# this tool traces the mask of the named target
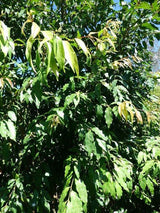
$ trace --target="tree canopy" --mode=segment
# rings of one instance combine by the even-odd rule
[[[148,47],[148,43],[153,47],[155,38],[160,40],[160,33],[157,26],[160,22],[160,4],[159,0],[149,1],[133,0],[129,3],[120,0],[118,11],[113,0],[63,0],[55,1],[41,0],[9,1],[2,0],[0,4],[0,150],[0,204],[1,212],[48,212],[69,213],[94,212],[159,212],[160,180],[160,157],[159,118],[148,111],[144,101],[151,98],[150,93],[154,86],[155,78],[151,75],[152,67],[152,58]]]

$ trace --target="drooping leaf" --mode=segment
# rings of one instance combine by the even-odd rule
[[[135,112],[137,119],[138,123],[143,124],[143,120],[140,112],[136,109],[135,108]]]
[[[52,44],[48,41],[46,42],[45,42],[47,49],[47,54],[48,52],[47,56],[48,60],[47,63],[48,61],[47,68],[47,76],[50,71],[52,71],[55,75],[58,81],[59,74],[58,69],[55,58],[53,49]]]
[[[40,27],[34,22],[32,22],[31,32],[31,36],[35,39],[39,33],[40,31]]]
[[[144,177],[139,179],[139,184],[142,189],[145,190],[146,186],[146,178]]]
[[[62,192],[61,195],[60,200],[59,198],[58,212],[59,213],[65,213],[66,211],[66,204],[65,199],[69,191],[70,187],[65,187]]]
[[[54,54],[57,61],[59,65],[60,69],[64,69],[65,61],[65,56],[64,49],[63,45],[62,40],[60,37],[56,37],[55,39],[54,37],[53,47],[54,45]]]
[[[149,176],[146,181],[147,186],[152,196],[153,194],[154,196],[154,187],[153,183],[149,178]]]
[[[30,63],[31,66],[34,71],[35,72],[36,72],[34,66],[33,67],[32,54],[32,47],[35,40],[32,36],[27,40],[26,49],[26,57]]]
[[[75,38],[75,40],[76,42],[83,51],[86,56],[89,57],[90,55],[90,53],[84,42],[80,39],[79,38]]]
[[[79,75],[79,67],[77,58],[76,54],[73,49],[71,45],[68,41],[63,41],[63,45],[65,54],[65,58],[67,62],[68,62],[71,67],[74,73],[75,72],[77,75],[78,77]]]
[[[87,192],[86,185],[84,184],[85,183],[80,180],[75,179],[77,180],[75,180],[76,189],[81,200],[85,203],[87,203]]]
[[[77,212],[78,213],[82,213],[83,209],[82,208],[82,203],[76,192],[72,191],[70,195],[71,199],[72,200],[68,202],[67,206],[66,213],[73,213]]]
[[[31,19],[27,19],[26,23],[25,21],[21,29],[21,33],[25,36],[24,30],[25,26],[27,23],[31,23],[33,21]]]
[[[77,178],[78,180],[80,178],[80,174],[78,166],[74,165],[74,171]]]

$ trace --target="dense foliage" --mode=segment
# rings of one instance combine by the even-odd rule
[[[160,35],[158,30],[160,5],[158,1],[144,1],[132,0],[130,4],[120,0],[118,10],[112,0],[70,0],[53,1],[41,0],[9,1],[2,0],[0,4],[1,15],[0,28],[0,174],[0,204],[1,212],[56,212],[60,213],[101,212],[159,212],[160,208],[159,198],[160,194],[160,145],[158,116],[149,111],[143,101],[150,98],[150,91],[153,87],[155,79],[151,76],[151,58],[147,46],[148,41],[152,46],[155,38],[160,40]]]

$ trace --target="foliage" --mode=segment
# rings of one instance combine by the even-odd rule
[[[159,12],[160,6],[157,0],[152,3],[134,0],[128,6],[124,1],[120,1],[120,9],[115,11],[113,1],[74,0],[70,1],[45,1],[30,0],[22,2],[6,1],[0,2],[1,8],[0,35],[0,112],[1,116],[0,125],[0,174],[1,178],[0,199],[1,212],[56,212],[60,213],[91,212],[159,212],[159,186],[160,162],[159,127],[154,135],[151,135],[155,121],[147,110],[144,101],[150,97],[150,91],[154,84],[154,80],[150,74],[151,68],[150,53],[147,48],[147,40],[152,46],[155,37],[159,40],[159,32],[156,26],[159,22]]]

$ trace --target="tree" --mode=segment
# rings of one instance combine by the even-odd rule
[[[0,203],[2,212],[50,212],[55,211],[59,213],[92,212],[136,212],[159,212],[159,163],[160,149],[158,133],[154,132],[154,137],[150,137],[150,127],[152,120],[144,105],[144,99],[149,97],[150,90],[153,86],[153,81],[150,74],[151,66],[150,54],[147,48],[146,39],[152,45],[159,32],[155,24],[159,23],[159,4],[157,0],[152,3],[133,0],[128,6],[124,1],[120,1],[120,11],[113,10],[114,2],[98,0],[46,1],[29,0],[21,2],[13,1],[9,3],[5,1],[1,2],[0,40],[0,64],[1,68],[0,85],[0,112],[1,116],[0,127],[0,166],[1,176]]]

